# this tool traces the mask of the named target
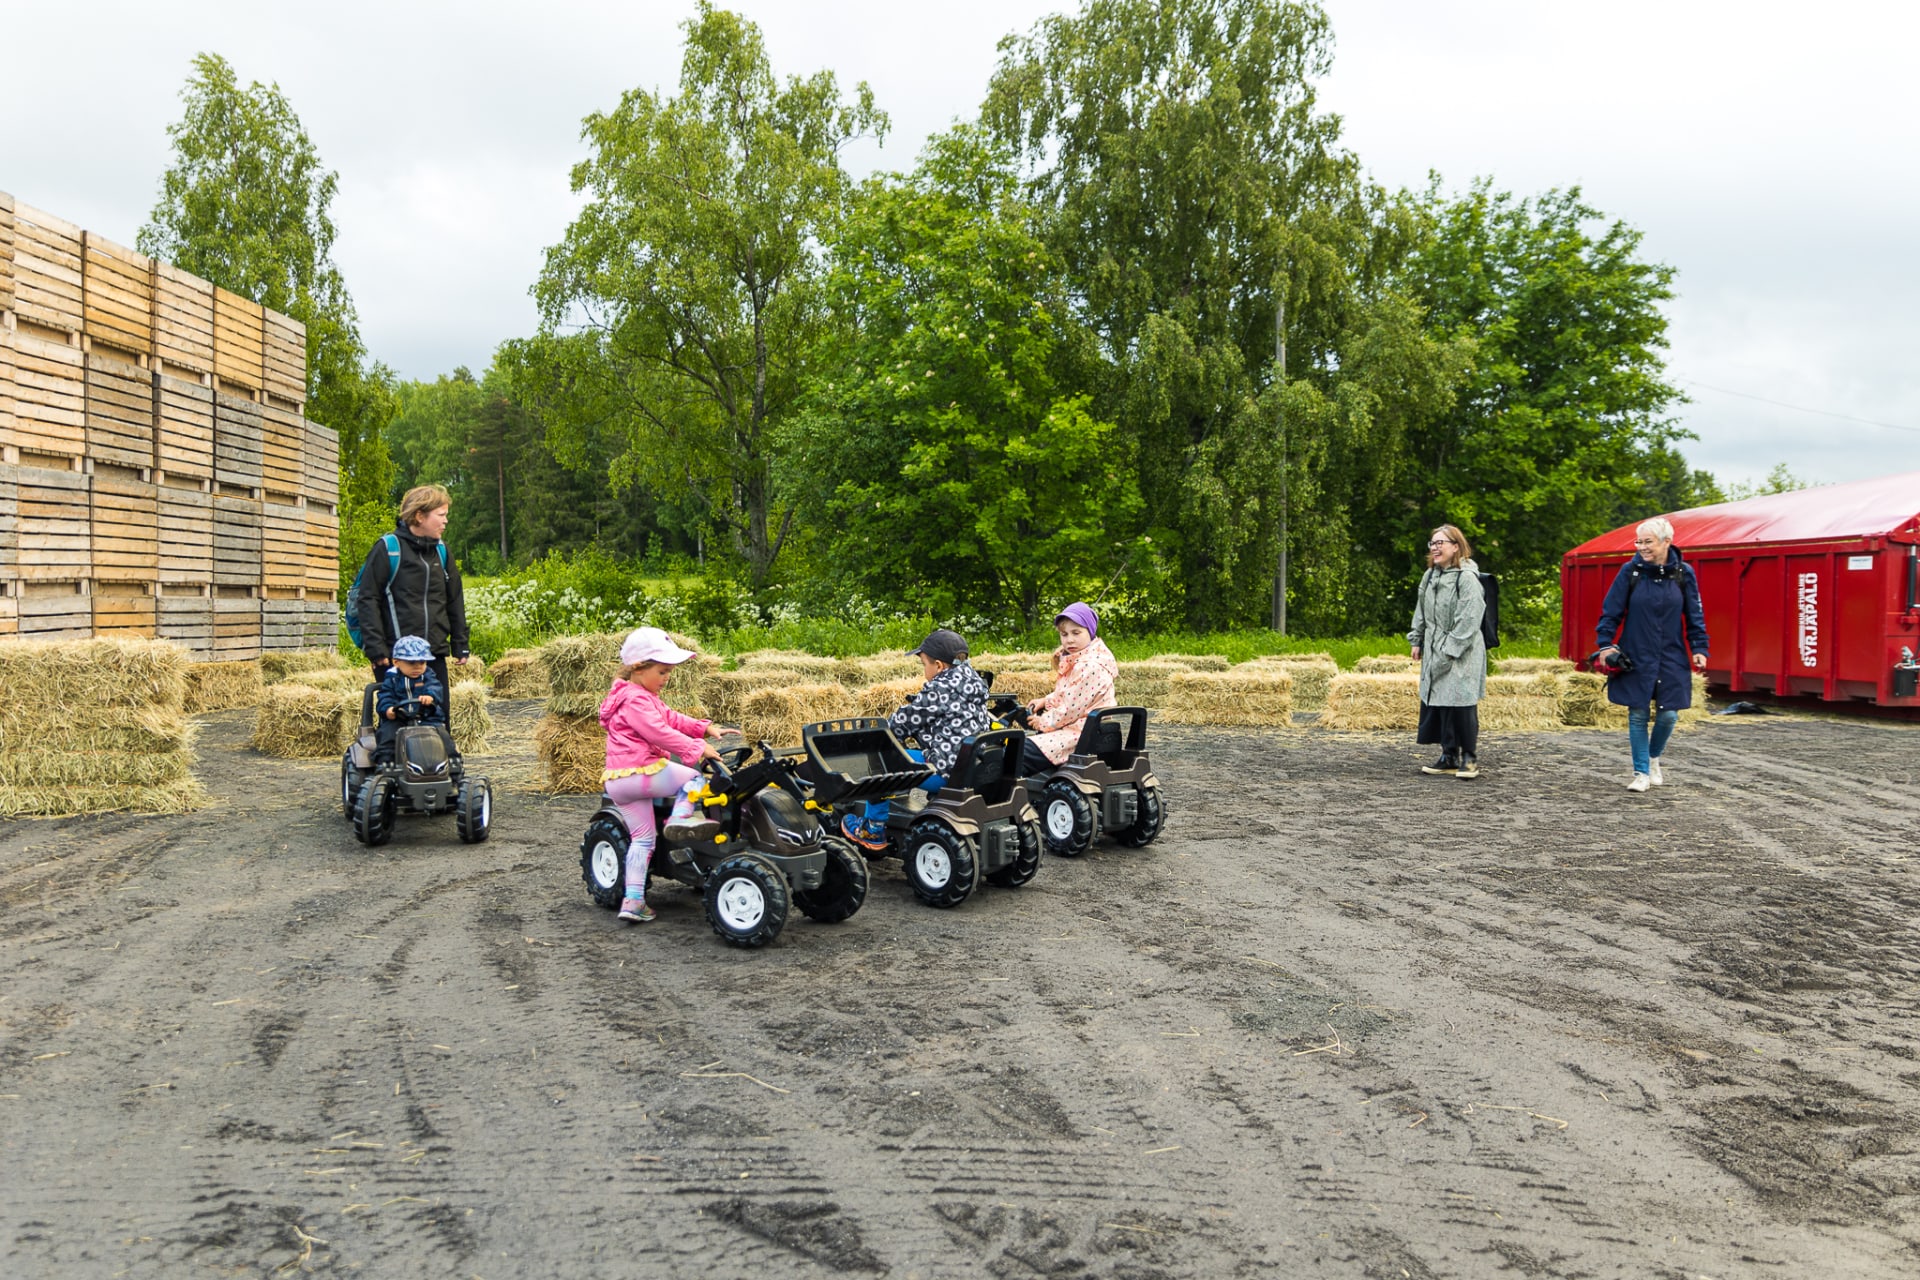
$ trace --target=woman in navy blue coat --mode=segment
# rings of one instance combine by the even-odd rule
[[[1605,598],[1596,634],[1603,661],[1624,650],[1633,668],[1609,681],[1609,701],[1629,708],[1629,733],[1634,773],[1628,789],[1639,792],[1664,783],[1660,761],[1681,709],[1691,707],[1692,671],[1706,669],[1709,641],[1695,575],[1672,544],[1673,530],[1669,521],[1657,516],[1641,523],[1636,529],[1636,555],[1620,571]],[[1654,710],[1649,734],[1649,706]]]

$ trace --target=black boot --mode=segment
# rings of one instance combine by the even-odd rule
[[[1435,763],[1422,767],[1422,773],[1430,775],[1457,775],[1459,768],[1458,760],[1455,752],[1451,750],[1444,750]]]
[[[1455,775],[1458,780],[1468,780],[1480,777],[1476,757],[1471,754],[1464,754]]]

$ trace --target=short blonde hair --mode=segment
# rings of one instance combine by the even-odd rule
[[[670,669],[675,665],[654,660],[646,660],[638,663],[623,665],[620,669],[619,676],[621,680],[631,681],[633,676],[653,668],[664,667]]]
[[[398,514],[400,522],[410,525],[419,516],[450,505],[451,499],[448,490],[438,484],[427,484],[408,489],[401,502]]]
[[[1643,521],[1636,527],[1636,536],[1652,537],[1662,541],[1671,542],[1674,536],[1673,525],[1664,517],[1656,516]]]

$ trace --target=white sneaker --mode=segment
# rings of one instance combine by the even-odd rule
[[[1650,758],[1648,778],[1652,786],[1662,786],[1664,782],[1660,758]]]
[[[1627,788],[1631,792],[1644,792],[1648,790],[1650,785],[1650,778],[1648,774],[1640,773],[1635,773]]]

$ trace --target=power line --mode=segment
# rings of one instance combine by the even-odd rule
[[[1712,385],[1687,378],[1681,378],[1682,383],[1703,389],[1790,410],[1893,430],[1913,432],[1920,432],[1920,427],[1892,424],[1824,410],[1806,407]]]

